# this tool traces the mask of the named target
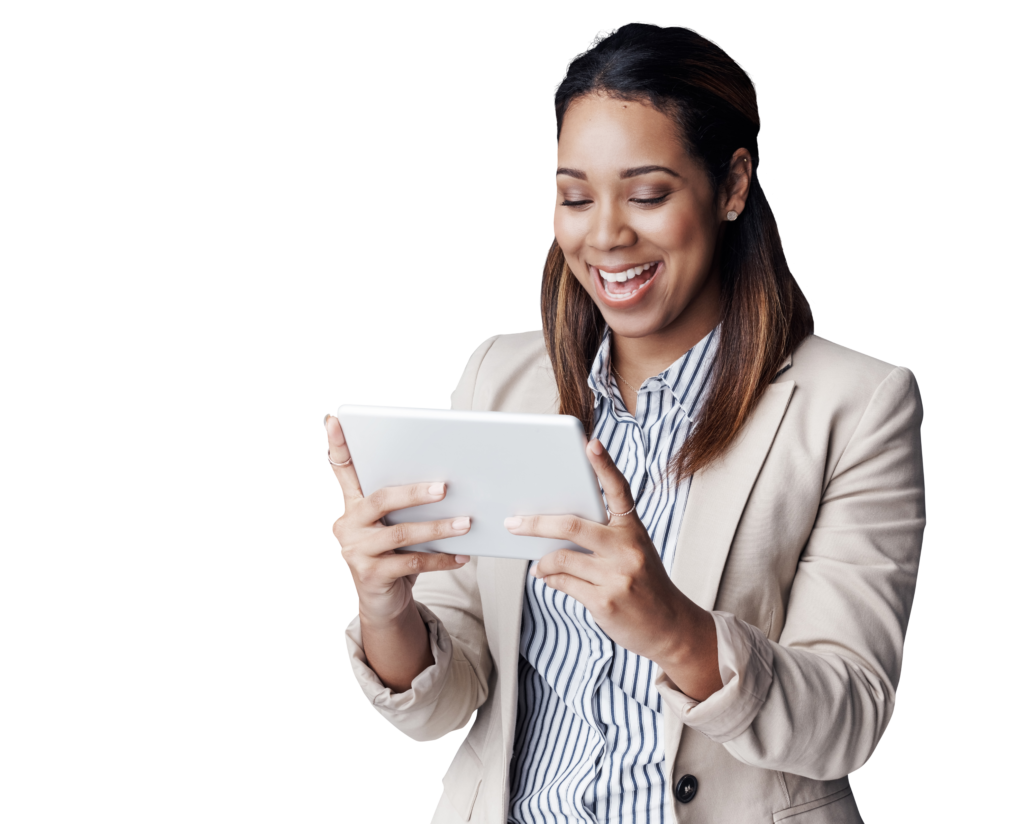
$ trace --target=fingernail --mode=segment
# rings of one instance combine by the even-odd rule
[[[590,441],[589,447],[592,453],[596,455],[601,455],[603,451],[603,444],[596,438]]]
[[[464,564],[470,560],[470,556],[466,555],[456,555],[455,560],[457,563]]]
[[[433,483],[428,488],[428,493],[431,495],[436,496],[444,494],[445,490],[445,484],[441,483]]]
[[[324,424],[325,428],[330,417],[330,413],[329,413],[324,416]]]
[[[451,527],[456,530],[467,530],[470,526],[470,519],[467,517],[458,517],[452,521]]]
[[[517,516],[512,516],[514,517],[509,517],[504,520],[504,526],[509,529],[518,528],[522,523],[522,518]]]

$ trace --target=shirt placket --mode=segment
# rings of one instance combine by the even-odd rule
[[[647,380],[638,395],[637,414],[632,420],[637,429],[642,454],[636,456],[638,464],[642,464],[642,473],[637,488],[633,493],[638,512],[643,510],[644,496],[651,494],[653,481],[657,467],[651,465],[658,457],[652,453],[650,440],[651,432],[657,425],[659,419],[664,417],[666,400],[664,396],[665,388],[663,381],[659,376]],[[661,414],[652,418],[652,408],[657,400],[661,400],[660,408]]]

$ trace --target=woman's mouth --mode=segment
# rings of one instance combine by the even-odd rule
[[[651,283],[662,267],[660,261],[654,261],[639,264],[626,268],[615,266],[610,271],[593,266],[590,267],[595,274],[599,285],[599,291],[611,302],[621,302],[637,296]]]

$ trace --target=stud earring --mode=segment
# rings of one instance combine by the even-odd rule
[[[738,213],[733,210],[729,210],[726,216],[728,221],[734,221],[738,218]]]

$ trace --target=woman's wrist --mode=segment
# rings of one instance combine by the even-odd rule
[[[422,620],[419,615],[414,599],[410,598],[398,609],[390,605],[380,608],[375,608],[360,597],[359,604],[359,613],[360,623],[364,630],[369,626],[372,630],[386,632],[393,628],[404,626],[410,623],[413,616],[418,620]]]
[[[366,615],[360,606],[360,626],[364,652],[368,666],[375,672],[383,685],[398,693],[408,691],[414,678],[434,663],[428,629],[414,601],[410,599],[405,609],[395,617]]]
[[[681,691],[692,698],[702,701],[723,687],[719,668],[717,634],[714,619],[710,611],[704,610],[680,593],[684,600],[681,605],[679,620],[674,622],[674,631],[667,634],[671,639],[664,652],[652,659]]]

